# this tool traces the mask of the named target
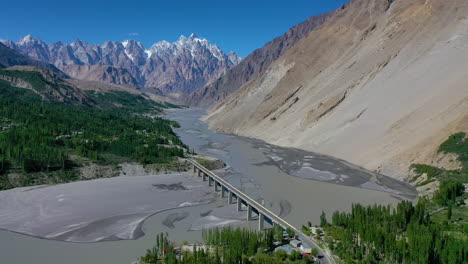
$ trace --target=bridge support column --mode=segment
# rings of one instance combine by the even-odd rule
[[[258,221],[258,227],[259,231],[262,231],[264,228],[264,215],[260,212],[259,211],[258,219],[259,223]]]
[[[212,181],[213,181],[212,177],[208,177],[209,185],[210,186],[212,186]]]
[[[233,191],[229,190],[228,199],[228,204],[232,204],[233,197],[232,192]]]
[[[247,219],[248,221],[252,220],[252,206],[249,204],[248,203],[247,210],[248,210],[247,215]]]
[[[237,200],[237,211],[241,211],[242,201],[238,195]]]
[[[215,181],[214,180],[215,192],[218,192],[219,190],[218,186],[220,185]]]
[[[195,166],[193,166],[193,172],[195,175],[197,171],[197,167]]]
[[[201,177],[203,173],[204,176],[204,174],[199,168],[198,170],[198,177]]]
[[[203,175],[203,181],[204,181],[208,180],[206,178],[207,176],[204,172]]]
[[[224,186],[221,186],[221,198],[224,198],[225,196],[225,191],[226,191]]]
[[[273,223],[273,230],[278,230],[280,226],[278,223],[274,222]],[[285,230],[284,228],[283,230]]]

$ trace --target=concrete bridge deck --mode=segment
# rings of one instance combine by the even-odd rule
[[[320,261],[320,263],[324,264],[328,263],[335,264],[334,260],[328,253],[323,250],[311,239],[301,231],[274,213],[233,186],[229,183],[191,158],[186,160],[193,165],[194,173],[203,178],[203,181],[208,181],[209,185],[214,185],[215,191],[221,191],[221,196],[224,198],[227,192],[228,203],[232,203],[234,197],[237,203],[237,209],[241,210],[242,204],[246,205],[248,211],[247,216],[247,220],[252,220],[252,211],[258,215],[258,227],[260,231],[264,228],[264,223],[266,222],[272,225],[278,225],[285,229],[292,229],[298,237],[304,242],[313,247],[317,248],[319,250],[319,254],[324,256]]]

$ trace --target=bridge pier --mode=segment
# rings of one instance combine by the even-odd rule
[[[198,177],[201,177],[203,173],[204,176],[204,174],[199,168],[198,170]]]
[[[233,191],[229,190],[228,197],[228,204],[232,204],[233,197],[232,192]]]
[[[237,196],[237,210],[238,212],[241,211],[242,201],[239,196],[238,198]]]
[[[225,196],[225,192],[226,190],[224,186],[221,186],[221,198],[224,198]]]
[[[259,211],[258,220],[258,227],[259,231],[262,231],[264,228],[264,220],[265,222],[264,215],[260,212]]]
[[[219,190],[218,185],[219,187],[219,183],[218,183],[215,181],[214,180],[215,192],[218,192]]]
[[[252,219],[252,206],[249,204],[248,203],[247,210],[248,210],[247,215],[247,221],[253,220]]]
[[[213,181],[212,177],[208,177],[209,186],[212,186],[212,181]]]
[[[193,173],[196,174],[197,172],[197,167],[195,166],[193,166]]]

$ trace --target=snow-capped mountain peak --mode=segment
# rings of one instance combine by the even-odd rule
[[[33,42],[35,40],[32,36],[32,35],[29,34],[25,36],[21,39],[20,40],[17,44],[19,45],[23,45],[27,43]]]
[[[126,40],[122,42],[122,44],[124,47],[125,48],[126,48],[129,42],[129,40]]]
[[[33,58],[54,64],[72,77],[81,78],[91,78],[92,80],[111,81],[99,74],[90,74],[85,71],[98,68],[94,67],[76,67],[86,65],[107,66],[127,71],[115,71],[132,76],[134,86],[136,82],[139,86],[171,92],[191,92],[212,79],[220,76],[241,60],[236,54],[226,54],[216,45],[210,43],[207,39],[198,37],[193,33],[188,37],[182,35],[175,42],[161,41],[154,43],[149,49],[145,49],[141,42],[129,39],[122,41],[108,41],[102,44],[95,44],[91,45],[84,41],[78,40],[68,44],[58,42],[48,45],[39,39],[35,39],[30,35],[24,37],[17,43],[10,41],[2,41],[8,46],[20,52]],[[116,77],[115,80],[123,80]]]

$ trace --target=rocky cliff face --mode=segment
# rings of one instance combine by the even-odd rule
[[[206,107],[217,103],[235,91],[244,84],[254,79],[260,73],[264,71],[277,59],[286,51],[306,35],[329,19],[335,12],[335,11],[311,17],[305,21],[293,27],[283,35],[274,39],[261,48],[256,50],[237,65],[220,78],[197,90],[187,98],[187,104],[194,106],[199,106]]]
[[[181,36],[179,40],[173,43],[162,41],[155,44],[148,50],[139,42],[134,40],[127,40],[123,42],[117,42],[109,41],[101,45],[91,45],[83,41],[78,40],[69,44],[58,42],[48,45],[41,40],[28,35],[16,43],[9,40],[3,41],[9,48],[35,59],[53,64],[73,77],[87,80],[98,81],[131,87],[137,86],[169,93],[189,93],[205,84],[209,81],[222,75],[229,69],[238,64],[241,58],[233,53],[226,54],[215,45],[209,43],[208,40],[199,38],[192,34],[189,38]]]
[[[36,66],[40,67],[44,69],[48,69],[56,73],[61,77],[66,77],[66,75],[53,65],[40,61],[33,59],[23,55],[1,43],[0,44],[0,68],[5,68],[17,65],[30,66]],[[14,47],[16,45],[12,42],[7,44]]]
[[[222,75],[233,66],[237,64],[241,58],[232,53],[229,55],[224,53],[215,45],[210,44],[206,39],[201,39],[192,34],[189,38],[183,36],[177,41],[173,43],[169,43],[165,41],[159,42],[155,44],[148,50],[149,58],[143,67],[142,74],[146,80],[145,87],[150,88],[154,87],[168,93],[180,91],[184,93],[189,93],[199,88],[209,81]]]
[[[396,177],[405,177],[410,163],[428,163],[438,146],[451,134],[458,131],[468,131],[468,3],[463,0],[446,1],[442,0],[353,0],[343,8],[336,11],[330,19],[300,40],[261,72],[214,108],[206,118],[213,128],[262,139],[275,144],[311,150],[344,159],[372,170],[380,170],[384,173]],[[220,99],[226,94],[212,94]]]

